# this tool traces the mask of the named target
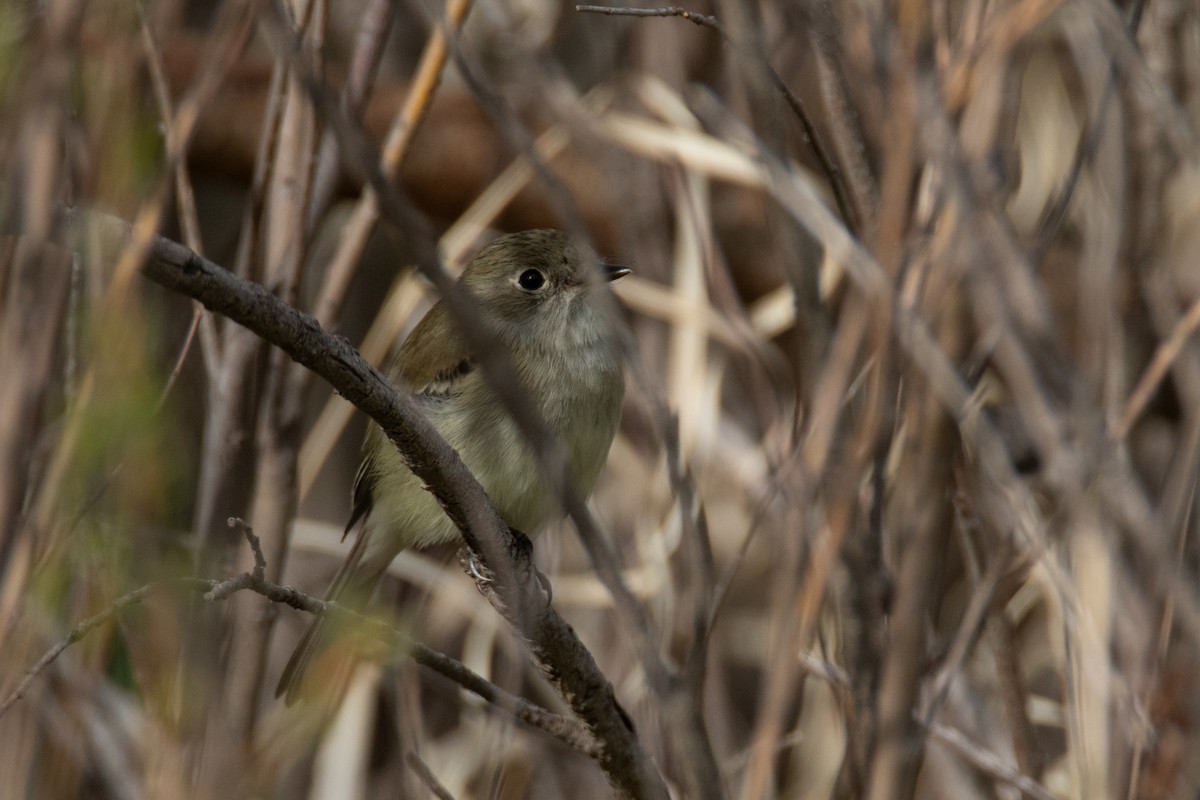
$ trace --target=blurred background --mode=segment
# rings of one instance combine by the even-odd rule
[[[603,258],[635,269],[615,287],[631,336],[623,423],[591,503],[677,686],[657,681],[566,522],[536,538],[536,560],[554,587],[553,602],[592,651],[676,798],[1196,798],[1200,789],[1200,560],[1195,509],[1200,450],[1200,8],[1187,0],[893,0],[713,0],[648,18],[594,13],[552,0],[221,0],[11,0],[0,12],[0,514],[0,797],[606,797],[612,792],[593,760],[406,661],[360,669],[339,709],[284,708],[272,688],[308,617],[246,592],[209,604],[182,577],[225,578],[253,565],[235,516],[261,536],[268,578],[320,596],[350,543],[341,541],[365,420],[323,383],[247,332],[142,278],[147,233],[157,231],[279,294],[380,363],[435,299],[413,267],[414,243],[386,218],[312,99],[322,93],[367,133],[373,157],[425,214],[452,271],[499,232],[553,226],[588,235]],[[403,553],[384,591],[396,625],[507,689],[561,714],[566,707],[449,552]],[[68,206],[114,214],[143,232],[118,254],[48,244],[57,210]],[[705,730],[720,785],[698,785],[700,755],[682,746],[684,726]]]

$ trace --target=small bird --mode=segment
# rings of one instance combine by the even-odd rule
[[[587,496],[606,460],[619,421],[624,383],[618,336],[600,293],[604,284],[630,273],[628,268],[604,264],[591,252],[576,247],[562,232],[542,229],[503,235],[481,250],[467,266],[458,282],[477,302],[484,323],[509,352],[523,388],[561,447],[573,486]],[[483,486],[504,522],[513,529],[532,535],[559,508],[522,433],[493,393],[475,359],[459,335],[444,304],[439,302],[425,315],[401,346],[389,370],[389,379],[410,387],[419,407]],[[400,551],[454,541],[460,533],[422,482],[409,470],[381,428],[371,422],[354,484],[352,512],[345,532],[359,526],[358,539],[333,581],[327,597],[354,607],[365,606],[391,561]],[[300,696],[304,673],[333,638],[319,617],[299,642],[282,674],[275,693],[290,705]]]

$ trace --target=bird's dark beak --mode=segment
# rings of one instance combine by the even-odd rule
[[[606,281],[610,282],[614,281],[631,273],[631,269],[625,266],[608,264],[601,264],[602,273]]]

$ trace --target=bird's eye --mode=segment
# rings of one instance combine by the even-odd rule
[[[518,285],[523,289],[530,291],[535,291],[541,288],[545,282],[545,277],[541,272],[535,269],[526,269],[518,278]]]

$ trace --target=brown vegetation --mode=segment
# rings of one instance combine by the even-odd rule
[[[1110,4],[1096,0],[759,0],[615,15],[553,1],[335,4],[319,0],[125,3],[64,1],[0,8],[0,727],[0,797],[601,797],[606,795],[765,798],[1194,798],[1200,788],[1200,559],[1195,506],[1200,450],[1200,8],[1182,0]],[[347,397],[410,444],[416,468],[488,553],[496,518],[364,364],[275,301],[306,311],[377,364],[426,309],[442,263],[453,272],[494,230],[560,226],[636,272],[616,286],[629,326],[629,386],[621,430],[591,504],[535,540],[535,562],[553,588],[553,610],[517,614],[532,574],[492,554],[496,585],[481,594],[450,553],[405,553],[394,563],[380,624],[316,603],[348,543],[339,541],[363,427]],[[334,707],[277,703],[270,690],[310,613],[332,613],[381,646]]]

